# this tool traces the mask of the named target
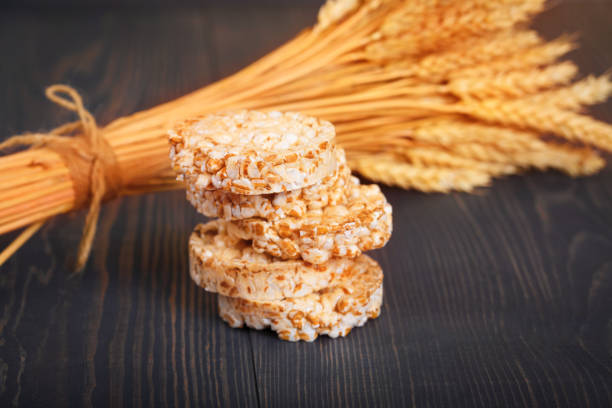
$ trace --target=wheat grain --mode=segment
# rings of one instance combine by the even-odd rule
[[[569,86],[529,96],[523,101],[536,105],[547,105],[554,106],[561,109],[574,110],[579,110],[585,106],[601,103],[608,99],[612,93],[612,82],[610,74],[599,77],[590,76]]]
[[[481,172],[487,173],[494,176],[516,173],[517,167],[509,163],[498,163],[472,159],[453,154],[453,152],[441,147],[435,146],[418,146],[404,149],[398,152],[403,157],[411,164],[418,167],[434,167],[464,169],[470,169]]]
[[[335,24],[336,24],[346,16],[355,10],[360,5],[361,1],[359,0],[329,0],[323,4],[318,13],[318,20],[315,29],[318,30],[323,30]]]
[[[512,29],[501,32],[491,38],[477,38],[460,44],[445,51],[431,54],[419,60],[404,62],[395,66],[391,65],[386,68],[387,72],[398,72],[405,76],[418,76],[422,81],[437,82],[449,76],[455,71],[493,60],[502,57],[506,57],[538,44],[542,41],[535,32],[526,30],[517,31]]]
[[[448,86],[450,92],[464,99],[511,98],[519,97],[536,93],[542,90],[551,88],[558,85],[568,83],[577,73],[577,68],[575,64],[571,62],[564,62],[559,64],[546,67],[542,69],[534,69],[527,71],[516,71],[483,78],[473,77],[456,79],[450,82]]]
[[[364,55],[369,59],[375,61],[387,61],[419,55],[463,42],[472,37],[480,36],[511,28],[542,9],[543,1],[496,2],[471,0],[441,2],[434,1],[416,2],[394,14],[390,15],[373,38],[378,40],[366,46]]]
[[[429,119],[415,122],[406,135],[417,140],[449,146],[458,143],[480,143],[495,146],[501,149],[509,151],[542,150],[546,148],[546,144],[537,138],[537,133],[481,123],[468,121],[459,117],[446,118],[442,117],[434,119]]]
[[[450,79],[461,78],[475,77],[479,78],[492,76],[501,73],[505,73],[517,70],[525,70],[530,68],[543,66],[552,63],[565,54],[576,48],[575,42],[569,37],[563,37],[551,42],[523,50],[519,49],[512,49],[510,53],[506,56],[486,61],[479,65],[463,68],[450,73]]]
[[[499,124],[531,129],[543,132],[549,132],[573,141],[580,141],[612,152],[612,126],[589,117],[572,112],[563,110],[553,106],[543,105],[537,105],[520,100],[487,100],[480,103],[467,103],[461,111],[483,120]]]
[[[561,171],[573,176],[580,176],[593,174],[601,169],[605,163],[592,149],[584,148],[578,148],[552,143],[547,143],[546,149],[535,151],[506,151],[490,145],[475,143],[464,143],[452,145],[452,151],[457,155],[479,161],[510,164],[521,168],[554,169]]]
[[[453,190],[472,192],[475,187],[488,185],[491,179],[490,175],[484,172],[468,169],[452,169],[440,167],[420,167],[409,164],[390,155],[370,155],[350,159],[349,164],[352,169],[373,181],[409,189],[416,189],[426,192],[448,192]]]

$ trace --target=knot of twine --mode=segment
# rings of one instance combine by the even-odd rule
[[[75,112],[80,117],[78,121],[68,123],[54,129],[47,133],[28,133],[14,136],[0,144],[0,150],[15,146],[45,147],[57,153],[65,163],[72,179],[75,196],[74,208],[89,206],[78,251],[76,263],[76,271],[82,270],[88,258],[95,234],[102,201],[117,196],[121,187],[121,175],[113,149],[103,136],[92,114],[84,107],[82,99],[76,90],[67,85],[57,84],[48,87],[45,92],[48,99],[68,110]]]

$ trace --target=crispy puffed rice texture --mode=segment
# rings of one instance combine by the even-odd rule
[[[350,185],[347,189],[349,193],[347,202],[343,205],[327,206],[318,210],[308,212],[302,217],[289,217],[279,220],[269,221],[255,218],[235,221],[227,225],[229,234],[239,238],[252,241],[253,249],[283,259],[301,259],[314,264],[322,264],[333,258],[342,257],[353,258],[359,256],[362,252],[384,246],[390,238],[392,230],[392,209],[377,185],[360,185],[357,178],[352,177]]]
[[[301,297],[322,289],[334,284],[352,264],[351,259],[337,259],[322,265],[313,265],[300,260],[284,261],[265,254],[255,252],[248,242],[228,236],[226,232],[227,221],[217,220],[196,226],[189,239],[190,275],[193,280],[207,291],[219,293],[223,295],[255,301],[277,300],[287,297]]]
[[[196,178],[190,177],[185,178],[187,200],[204,216],[221,218],[227,220],[235,220],[256,217],[272,220],[288,217],[302,217],[309,211],[320,210],[326,206],[344,204],[347,200],[348,191],[346,187],[351,181],[351,172],[346,162],[345,152],[342,148],[336,147],[336,155],[337,169],[318,183],[301,189],[278,193],[258,195],[244,195],[218,190],[213,191],[198,189],[196,182]]]
[[[347,269],[338,283],[328,288],[306,296],[266,302],[254,302],[239,298],[219,296],[218,302],[220,315],[231,327],[238,328],[245,324],[249,327],[260,330],[269,327],[278,334],[279,338],[290,341],[313,341],[320,335],[324,334],[334,338],[348,335],[352,328],[363,326],[368,319],[373,319],[379,316],[382,304],[383,292],[383,274],[379,265],[365,254],[352,261],[352,267]]]
[[[221,190],[248,195],[275,193],[294,190],[318,183],[336,170],[334,138],[335,130],[331,123],[297,113],[244,111],[213,114],[184,121],[169,131],[170,157],[179,180],[190,178],[198,190]]]

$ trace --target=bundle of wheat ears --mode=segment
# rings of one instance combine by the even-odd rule
[[[176,120],[220,110],[243,109],[298,111],[331,121],[337,128],[337,143],[346,149],[352,169],[375,182],[430,192],[467,191],[488,184],[493,177],[516,173],[529,168],[561,170],[572,176],[593,174],[605,165],[597,150],[612,151],[612,127],[581,113],[585,106],[602,102],[612,93],[611,76],[587,77],[575,82],[577,65],[559,59],[576,46],[570,36],[546,42],[526,25],[545,6],[545,0],[329,0],[320,10],[317,23],[281,47],[236,74],[180,98],[98,127],[74,90],[61,86],[48,89],[50,99],[79,114],[79,121],[62,126],[46,134],[32,134],[8,139],[0,148],[26,144],[30,149],[0,157],[0,233],[29,226],[0,257],[0,264],[52,216],[81,207],[90,206],[78,263],[83,266],[93,237],[101,200],[115,196],[178,187],[169,163],[167,131]],[[108,177],[110,166],[119,177]],[[66,92],[70,99],[59,96]]]

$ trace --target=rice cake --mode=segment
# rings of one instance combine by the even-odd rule
[[[383,297],[383,274],[379,264],[364,254],[352,261],[350,267],[345,270],[338,282],[327,288],[303,297],[287,298],[275,301],[257,302],[219,295],[218,304],[220,317],[235,329],[244,325],[259,330],[269,327],[276,332],[281,339],[291,341],[305,340],[312,341],[322,334],[332,337],[345,336],[355,327],[363,326],[368,318],[373,319],[379,316]]]
[[[220,190],[247,195],[276,193],[303,188],[319,182],[336,170],[334,138],[335,130],[331,123],[298,113],[264,112],[242,110],[237,112],[218,113],[183,121],[168,132],[171,145],[170,158],[179,180],[188,179],[197,190]]]
[[[244,240],[252,240],[253,247],[256,251],[266,253],[282,259],[301,259],[314,264],[321,264],[332,258],[342,257],[353,258],[359,256],[363,251],[383,247],[390,237],[392,230],[392,209],[377,185],[360,185],[358,179],[352,178],[347,190],[347,202],[342,205],[329,206],[313,211],[309,211],[302,217],[288,217],[278,220],[266,220],[254,218],[235,221],[228,224],[228,233]]]
[[[287,297],[299,297],[304,296],[334,284],[347,268],[351,267],[353,261],[349,259],[335,259],[324,265],[313,265],[300,260],[285,261],[255,251],[246,241],[227,235],[226,229],[227,221],[217,220],[196,226],[189,239],[190,273],[193,280],[200,286],[209,291],[232,297],[239,297],[253,301],[277,300]]]

